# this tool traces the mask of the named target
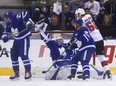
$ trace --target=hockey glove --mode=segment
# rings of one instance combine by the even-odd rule
[[[79,50],[80,49],[77,48],[73,49],[70,55],[72,57],[73,57],[78,54]]]
[[[37,32],[41,32],[39,31],[45,32],[47,28],[48,24],[43,22],[39,24],[35,24],[35,31]]]
[[[26,28],[30,29],[29,30],[33,28],[33,25],[29,20],[26,24]]]
[[[77,53],[78,55],[79,49],[77,48],[75,49],[71,50],[73,49],[67,49],[66,52],[67,53],[72,57],[74,57]]]
[[[5,44],[8,40],[8,36],[6,36],[2,38],[2,39]]]

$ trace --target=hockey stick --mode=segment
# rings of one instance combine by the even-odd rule
[[[17,35],[22,33],[27,30],[29,29],[27,28],[24,29],[19,32],[18,33],[9,35],[8,38],[11,38]],[[30,17],[29,20],[34,26],[34,23],[31,19]]]
[[[90,64],[91,67],[97,72],[98,76],[102,76],[104,72],[97,69],[97,68]]]
[[[61,67],[58,67],[58,68],[55,72],[50,80],[56,80],[57,75],[60,70]]]
[[[56,62],[60,59],[65,52],[65,50],[62,54],[62,55],[60,55],[56,61],[45,71],[42,71],[42,73],[46,73],[54,66],[55,62]]]
[[[24,29],[19,32],[18,33],[9,35],[8,38],[11,38],[17,35],[22,33],[28,29],[29,28],[26,28]]]

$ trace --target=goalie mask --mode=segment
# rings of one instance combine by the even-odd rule
[[[62,43],[63,43],[63,39],[60,33],[56,33],[52,35],[52,40],[54,40],[58,42],[59,44]]]
[[[75,13],[76,18],[80,18],[81,16],[85,15],[85,10],[81,8],[80,8],[76,10]]]

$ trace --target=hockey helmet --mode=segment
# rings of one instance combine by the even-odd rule
[[[14,13],[11,11],[6,11],[8,12],[4,13],[4,18],[12,18],[12,17]]]
[[[74,21],[74,23],[82,25],[83,24],[83,20],[80,18],[75,18]]]
[[[55,40],[62,39],[62,37],[60,33],[56,33],[58,34],[53,34],[52,37],[53,37],[52,40]]]
[[[84,15],[85,15],[85,10],[81,8],[78,8],[75,12],[76,17],[78,17]]]

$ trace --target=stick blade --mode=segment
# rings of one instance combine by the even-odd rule
[[[47,71],[42,71],[42,73],[47,73]]]

